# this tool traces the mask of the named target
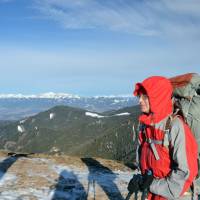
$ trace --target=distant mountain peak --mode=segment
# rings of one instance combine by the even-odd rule
[[[37,98],[48,99],[57,99],[74,98],[78,99],[82,98],[78,95],[71,94],[67,93],[61,93],[49,92],[45,92],[47,93],[35,94],[20,94],[22,93],[14,94],[11,93],[7,94],[0,94],[0,99],[13,98],[18,98],[33,99]],[[103,98],[113,99],[116,98],[131,98],[134,96],[127,94],[128,95],[122,94],[120,95],[103,95],[93,96],[83,97],[86,98],[96,98],[94,99]],[[118,101],[117,99],[116,101]]]
[[[77,95],[70,94],[66,93],[62,93],[46,92],[48,93],[36,94],[32,95],[34,94],[30,95],[16,94],[0,94],[0,98],[20,98],[33,99],[37,98],[46,99],[58,99],[73,98],[79,99],[80,97]]]
[[[93,97],[98,99],[99,98],[131,98],[134,96],[132,95],[126,94],[122,94],[120,95],[97,95]]]
[[[84,109],[88,111],[101,113],[106,111],[117,110],[121,108],[128,107],[138,104],[137,99],[132,96],[119,95],[115,96],[81,96],[65,93],[61,93],[47,92],[49,93],[35,94],[30,95],[18,94],[0,94],[0,108],[1,112],[0,116],[0,120],[10,120],[23,119],[28,116],[35,115],[35,114],[46,110],[54,107],[58,105],[70,106],[71,107]],[[50,118],[53,118],[53,115],[51,115]]]

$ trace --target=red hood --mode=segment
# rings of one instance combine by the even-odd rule
[[[163,77],[159,76],[153,76],[146,79],[141,83],[136,83],[135,89],[134,91],[134,95],[138,95],[138,91],[143,87],[146,91],[149,98],[151,112],[152,112],[150,115],[142,114],[139,119],[140,122],[144,123],[149,125],[153,123],[157,123],[172,113],[172,102],[171,98],[172,94],[172,86],[169,80]]]

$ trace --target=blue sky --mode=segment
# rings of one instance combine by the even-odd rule
[[[195,72],[200,73],[200,0],[105,0],[107,1],[98,0],[0,0],[0,66],[1,70],[0,77],[0,93],[11,93],[34,94],[49,92],[62,92],[76,94],[83,96],[132,94],[134,84],[151,75],[161,75],[169,77],[189,72]]]

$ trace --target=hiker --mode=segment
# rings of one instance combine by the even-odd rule
[[[167,78],[159,76],[153,76],[146,79],[141,83],[137,83],[135,86],[134,95],[138,97],[141,111],[142,113],[139,118],[140,125],[138,139],[139,144],[138,147],[137,156],[139,167],[141,174],[135,175],[133,177],[129,182],[128,189],[131,193],[140,191],[142,192],[148,190],[148,199],[153,200],[176,199],[196,199],[197,195],[191,192],[186,197],[186,195],[192,186],[198,171],[197,160],[198,149],[196,141],[190,129],[181,115],[177,115],[173,114],[172,90],[172,86],[170,82]]]

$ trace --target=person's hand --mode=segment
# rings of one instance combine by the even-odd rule
[[[143,178],[142,183],[140,186],[140,190],[143,191],[149,188],[151,184],[153,181],[154,177],[153,176],[153,172],[150,170],[146,170],[145,174],[142,176],[142,180]]]
[[[128,185],[128,188],[127,188],[130,193],[132,193],[136,192],[140,190],[140,186],[143,180],[142,179],[142,175],[141,174],[138,174],[134,175],[132,179],[130,181]]]

